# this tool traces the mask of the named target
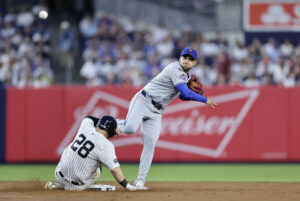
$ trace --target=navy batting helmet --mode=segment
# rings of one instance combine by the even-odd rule
[[[114,118],[111,116],[103,116],[98,122],[96,126],[101,129],[106,130],[108,134],[108,138],[113,137],[115,135],[116,135],[117,122],[116,122],[115,118]]]

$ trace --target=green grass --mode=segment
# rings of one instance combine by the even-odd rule
[[[300,164],[153,164],[147,177],[147,181],[190,182],[300,182]],[[5,164],[0,165],[0,181],[41,181],[54,180],[54,172],[56,165],[54,164]],[[128,181],[134,181],[139,166],[135,164],[122,164],[121,167],[125,176]],[[103,173],[98,181],[114,181],[113,177],[108,169],[105,167]]]

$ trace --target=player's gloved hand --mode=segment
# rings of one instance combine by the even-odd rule
[[[137,189],[137,187],[128,183],[127,182],[126,188],[127,190],[132,191],[136,191]]]
[[[199,79],[196,75],[191,75],[191,77],[187,83],[188,88],[189,88],[193,91],[198,94],[203,95],[203,86]]]

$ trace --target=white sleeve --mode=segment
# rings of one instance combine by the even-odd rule
[[[84,118],[82,121],[79,129],[86,128],[94,127],[94,123],[93,120],[92,120],[89,118]]]
[[[77,135],[81,134],[82,132],[88,128],[94,128],[94,122],[89,118],[84,118],[81,123],[80,128],[79,128],[77,133],[76,136],[77,138]]]
[[[119,163],[118,161],[115,153],[115,149],[112,143],[103,143],[103,148],[102,146],[101,154],[98,156],[100,161],[108,168],[111,170],[121,165]]]

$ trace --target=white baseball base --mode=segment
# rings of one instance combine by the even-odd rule
[[[116,189],[116,187],[111,185],[98,184],[94,184],[90,186],[89,189],[91,190],[106,191],[115,191]]]

